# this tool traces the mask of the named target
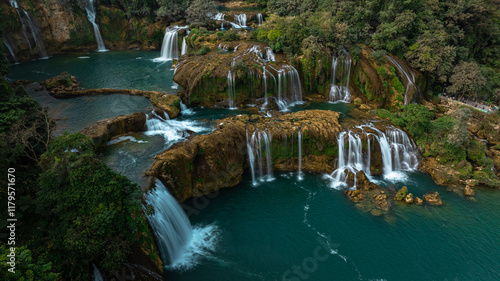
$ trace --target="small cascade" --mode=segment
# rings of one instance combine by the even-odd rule
[[[347,185],[347,171],[351,172],[355,174],[359,171],[364,171],[369,178],[371,174],[370,168],[371,164],[371,141],[375,140],[378,142],[382,158],[383,176],[387,179],[392,180],[401,178],[401,171],[415,170],[418,166],[417,147],[404,131],[390,126],[385,133],[376,128],[372,124],[368,125],[357,126],[355,130],[344,131],[340,133],[337,140],[338,144],[338,167],[330,176],[332,180],[332,184],[334,188]],[[364,149],[362,140],[366,140],[367,145]],[[346,139],[347,141],[347,150],[346,147]]]
[[[265,56],[265,60],[269,62],[270,61],[274,61],[274,62],[276,61],[275,56],[271,48],[269,47],[265,47],[265,52],[266,50]]]
[[[10,54],[12,58],[12,61],[15,63],[17,63],[17,59],[13,50],[8,41],[4,38],[3,37],[3,42]]]
[[[186,41],[186,37],[183,38],[183,39],[181,51],[181,56],[186,54],[188,51],[188,47]]]
[[[184,253],[192,238],[193,232],[191,225],[188,218],[182,208],[172,195],[168,191],[164,185],[156,178],[156,187],[145,195],[145,199],[148,204],[154,207],[155,214],[147,215],[149,221],[155,233],[163,262],[170,265],[174,265],[181,260]]]
[[[180,114],[183,115],[190,115],[194,114],[193,110],[192,109],[188,109],[187,105],[185,105],[182,101],[181,99],[180,104]]]
[[[190,135],[187,131],[191,131],[197,133],[208,129],[198,126],[196,122],[190,121],[186,121],[170,120],[167,113],[164,111],[165,118],[159,115],[153,110],[150,114],[147,114],[146,122],[146,126],[147,130],[143,134],[150,135],[156,135],[163,136],[166,142],[171,143],[182,140],[186,138]]]
[[[100,271],[96,265],[94,264],[92,264],[93,268],[94,281],[104,281],[104,279]]]
[[[404,95],[404,104],[407,105],[409,101],[408,100],[408,93],[411,88],[415,93],[419,93],[417,85],[416,87],[415,75],[409,67],[407,72],[404,67],[399,62],[398,64],[397,60],[387,55],[386,54],[386,58],[397,68],[401,75],[405,77],[407,82]],[[412,101],[413,103],[415,100],[416,95],[415,95]]]
[[[300,79],[298,72],[293,66],[289,65],[284,65],[278,72],[277,102],[280,109],[280,111],[287,111],[289,106],[303,102],[302,95],[302,90],[301,86]]]
[[[16,0],[9,0],[11,6],[17,9],[18,7],[19,9],[18,4]]]
[[[265,101],[261,108],[262,112],[263,111],[266,109],[268,102],[267,86],[267,82],[266,69],[264,65],[263,67],[263,75],[264,89],[264,93]]]
[[[89,0],[89,1],[85,9],[86,9],[87,15],[88,20],[92,23],[96,40],[97,46],[97,51],[99,52],[103,52],[108,51],[105,47],[99,28],[95,21],[96,19],[96,9],[94,4],[94,0]]]
[[[334,103],[338,102],[342,102],[349,103],[351,100],[351,94],[349,88],[350,74],[351,72],[352,60],[349,54],[345,49],[339,56],[333,54],[332,61],[332,79],[330,92],[329,97],[329,101]]]
[[[246,14],[243,13],[243,14],[236,15],[235,13],[234,17],[236,22],[240,27],[246,27]]]
[[[182,26],[184,27],[176,26],[171,26],[166,28],[165,34],[162,45],[160,58],[156,59],[159,61],[168,61],[179,58],[178,41],[178,32],[188,28],[188,26]]]
[[[257,17],[258,26],[261,26],[263,21],[263,18],[261,13],[259,13],[255,16]]]
[[[303,180],[302,165],[302,134],[301,130],[298,130],[298,177],[297,177],[299,181]]]
[[[251,171],[253,185],[256,186],[260,182],[270,181],[274,180],[272,169],[271,142],[272,138],[271,133],[267,130],[260,130],[258,129],[254,131],[250,138],[248,130],[247,128],[247,150]]]
[[[235,88],[235,78],[236,74],[231,72],[229,69],[227,77],[228,91],[228,96],[229,108],[232,109],[237,109],[236,106],[235,101],[236,97]]]

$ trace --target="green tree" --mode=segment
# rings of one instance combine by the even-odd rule
[[[213,21],[212,17],[216,14],[215,3],[211,0],[194,0],[186,11],[186,18],[189,23],[202,26],[206,25],[210,22]]]
[[[8,255],[11,253],[9,248],[4,245],[0,245],[0,279],[6,281],[54,281],[61,280],[61,273],[54,272],[52,263],[46,261],[46,259],[42,257],[37,258],[33,256],[31,251],[25,246],[16,247],[15,254],[16,259],[14,272],[8,271],[10,267],[9,262],[10,261]]]
[[[478,64],[473,61],[469,62],[462,62],[453,68],[453,73],[450,78],[451,85],[448,90],[452,92],[457,92],[469,96],[475,96],[482,88],[486,84],[486,80],[482,74]]]

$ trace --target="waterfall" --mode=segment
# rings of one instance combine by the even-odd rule
[[[92,264],[93,268],[94,281],[104,281],[104,279],[100,271],[96,265],[94,264]]]
[[[166,28],[165,34],[162,45],[161,50],[161,54],[160,58],[157,59],[160,61],[167,61],[180,58],[179,57],[178,42],[178,32],[181,30],[187,29],[189,27],[187,26],[180,27],[178,26],[171,26]]]
[[[303,178],[302,167],[302,134],[301,130],[298,130],[298,179],[300,182]]]
[[[17,63],[17,59],[13,50],[8,41],[4,38],[3,37],[3,42],[4,44],[7,48],[12,58],[14,63]]]
[[[269,47],[265,47],[265,48],[266,53],[265,60],[269,62],[270,61],[274,61],[274,62],[276,61],[275,56],[271,48]]]
[[[234,17],[236,22],[242,29],[242,27],[246,27],[246,14],[243,13],[243,14],[236,15],[235,13]]]
[[[302,96],[302,90],[301,86],[300,79],[298,72],[293,66],[289,65],[284,65],[278,72],[277,102],[280,109],[280,111],[288,111],[288,107],[292,105],[300,103],[303,101]]]
[[[274,180],[272,169],[271,140],[271,135],[270,131],[266,130],[262,130],[256,129],[253,133],[251,137],[249,137],[248,127],[247,129],[247,152],[249,157],[249,161],[251,170],[252,180],[254,186],[261,182]]]
[[[87,15],[88,20],[92,23],[94,31],[96,41],[97,45],[97,51],[99,52],[103,52],[108,51],[105,47],[99,28],[95,21],[96,19],[96,11],[94,3],[94,0],[89,0],[89,1],[85,9],[86,9]]]
[[[182,47],[181,52],[181,56],[186,54],[188,51],[188,47],[186,43],[186,37],[183,37]]]
[[[147,217],[157,239],[161,257],[164,264],[168,264],[167,268],[172,269],[181,268],[188,269],[196,265],[198,256],[208,256],[210,251],[214,251],[218,236],[218,230],[215,225],[199,226],[192,227],[189,220],[181,206],[158,179],[156,179],[156,187],[145,195],[146,202],[154,208],[154,214],[147,214]]]
[[[154,207],[155,213],[147,216],[156,236],[162,259],[162,261],[170,265],[176,264],[181,258],[192,237],[192,228],[188,218],[180,205],[160,181],[156,178],[156,187],[145,195],[146,202]]]
[[[349,103],[351,100],[351,94],[349,88],[350,74],[351,72],[352,60],[349,54],[345,49],[338,57],[334,54],[332,58],[332,79],[330,92],[329,97],[329,102],[342,102]],[[339,78],[337,82],[337,77]]]
[[[186,138],[190,135],[187,131],[191,131],[197,133],[208,129],[198,126],[198,123],[194,121],[186,121],[170,120],[166,111],[164,114],[165,118],[160,116],[153,111],[149,114],[147,114],[146,125],[147,131],[143,133],[146,135],[156,135],[163,136],[166,142],[171,143],[182,140]]]
[[[32,37],[35,42],[35,44],[38,48],[39,54],[41,58],[47,58],[48,56],[44,46],[42,38],[41,33],[38,27],[31,19],[27,11],[20,7],[19,6],[16,0],[10,0],[9,2],[12,7],[16,9],[22,29],[23,34],[31,51],[32,49],[32,45],[28,37],[27,32],[27,27],[25,23],[26,22],[31,32]],[[22,10],[25,18],[24,20],[19,10]],[[8,50],[11,51],[12,49]]]
[[[405,91],[404,96],[404,104],[407,105],[408,103],[408,92],[410,88],[414,89],[415,93],[418,93],[418,89],[416,85],[415,76],[409,67],[407,72],[404,67],[393,58],[387,55],[386,54],[386,58],[397,68],[401,75],[405,77],[407,82]],[[414,102],[414,98],[412,102]]]
[[[263,21],[263,18],[261,13],[259,13],[255,16],[257,16],[257,21],[259,26],[261,26]]]
[[[228,90],[228,94],[229,108],[232,109],[237,109],[236,105],[235,104],[236,95],[235,90],[235,78],[236,74],[231,72],[229,69],[227,77]]]
[[[180,111],[181,115],[190,115],[194,114],[193,110],[192,109],[188,109],[188,107],[184,104],[183,103],[181,99],[180,104]]]
[[[383,176],[387,179],[392,180],[401,178],[401,171],[415,170],[418,167],[417,148],[405,132],[394,127],[389,127],[385,133],[371,125],[356,126],[356,130],[345,131],[340,133],[337,140],[338,146],[338,163],[337,168],[330,176],[332,180],[332,186],[336,188],[346,185],[347,179],[347,175],[346,170],[355,174],[359,171],[364,171],[367,176],[371,175],[370,167],[371,163],[371,138],[378,141],[382,157]],[[363,150],[362,135],[367,139],[367,147]],[[346,139],[348,144],[348,147],[346,151]]]

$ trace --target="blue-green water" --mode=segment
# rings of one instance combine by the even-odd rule
[[[214,194],[183,203],[193,225],[216,225],[218,240],[213,251],[200,257],[197,265],[188,270],[166,271],[166,280],[500,280],[500,194],[498,190],[478,189],[475,201],[436,185],[428,175],[417,172],[408,174],[403,182],[392,183],[380,181],[381,185],[396,188],[406,185],[412,193],[420,197],[428,191],[439,191],[445,205],[438,207],[396,204],[388,217],[375,217],[358,209],[341,191],[329,188],[329,182],[322,175],[306,174],[303,181],[297,182],[295,174],[276,174],[276,180],[253,187],[248,171],[242,183],[235,187],[224,189]],[[162,72],[155,72],[155,67],[165,67],[149,60],[158,56],[157,52],[127,52],[89,53],[90,59],[81,59],[76,56],[57,57],[15,65],[10,78],[40,80],[67,71],[78,77],[84,87],[105,87],[171,90],[172,78],[159,79],[170,72],[168,65]],[[43,106],[48,106],[53,113],[62,112],[58,126],[74,133],[98,120],[139,111],[148,112],[152,109],[149,100],[142,97],[123,95],[107,95],[57,100],[45,94],[32,93]],[[161,135],[133,134],[134,139],[109,146],[101,152],[103,160],[114,169],[144,186],[148,181],[141,176],[154,162],[153,157],[181,138],[169,141]],[[195,108],[192,115],[181,115],[172,126],[196,126],[202,128],[196,133],[209,133],[214,125],[214,120],[246,112],[237,110]],[[348,114],[351,106],[344,104],[313,104],[306,106],[295,106],[292,111],[307,109],[328,109]],[[132,80],[136,76],[142,76],[147,70],[155,74],[146,79]],[[85,61],[91,59],[102,62],[95,65]],[[148,55],[147,60],[137,59],[143,53]],[[122,73],[128,73],[124,79]]]
[[[79,55],[73,55],[55,56],[48,59],[36,60],[19,64],[12,65],[8,77],[10,79],[16,80],[20,79],[40,81],[59,75],[63,72],[67,72],[76,77],[83,88],[104,88],[127,89],[152,90],[171,92],[178,91],[172,88],[174,85],[172,80],[174,72],[171,68],[173,62],[153,62],[154,58],[160,57],[160,51],[130,51],[95,52]]]
[[[206,224],[215,222],[220,232],[216,249],[210,256],[202,257],[199,265],[193,269],[185,272],[166,272],[167,280],[500,280],[500,234],[498,227],[500,220],[500,194],[494,190],[479,190],[476,202],[466,199],[435,184],[429,176],[421,173],[411,173],[404,184],[419,197],[427,191],[439,190],[445,205],[438,207],[396,204],[390,219],[372,216],[357,209],[342,192],[328,187],[329,182],[318,175],[306,174],[304,181],[297,182],[296,177],[285,174],[278,175],[275,181],[254,187],[248,177],[238,186],[222,190],[208,198],[195,199],[185,203],[192,224]]]

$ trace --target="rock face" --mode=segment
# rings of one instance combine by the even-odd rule
[[[59,0],[18,0],[18,5],[27,11],[31,19],[40,31],[41,37],[46,50],[49,55],[71,52],[91,51],[96,49],[96,44],[92,24],[88,21],[86,12],[79,7],[75,1],[65,1],[69,4],[64,4]],[[137,48],[148,49],[160,49],[165,27],[170,24],[163,21],[153,23],[146,18],[127,18],[124,11],[116,6],[110,7],[101,5],[96,7],[98,14],[96,20],[99,26],[106,47],[113,49],[133,49]],[[10,6],[7,1],[1,1],[0,8],[3,12],[2,17],[5,23],[4,31],[8,31],[4,36],[13,50],[18,61],[22,61],[40,57],[39,49],[30,47],[34,42],[33,36],[29,31],[24,35],[21,22],[16,9]],[[21,17],[25,17],[20,8]]]
[[[271,146],[273,166],[281,170],[297,170],[297,160],[290,162],[290,154],[283,149],[287,140],[290,144],[293,137],[297,143],[297,133],[302,127],[303,139],[303,171],[326,172],[331,172],[334,168],[336,149],[336,136],[342,129],[338,123],[339,114],[331,111],[315,110],[309,110],[288,114],[276,113],[276,117],[268,118],[257,115],[242,115],[217,121],[217,130],[211,134],[194,136],[186,142],[176,144],[161,154],[157,155],[155,163],[150,171],[150,175],[160,179],[163,183],[178,200],[182,201],[194,196],[201,196],[217,190],[221,188],[234,186],[239,183],[244,170],[249,166],[247,151],[247,131],[250,138],[255,130],[267,130],[272,136],[272,142]]]
[[[232,99],[234,106],[240,106],[247,103],[260,104],[267,103],[269,109],[278,109],[277,100],[281,98],[289,103],[297,101],[295,95],[299,96],[302,101],[302,91],[297,71],[282,58],[276,55],[276,61],[266,61],[266,45],[259,43],[253,43],[242,41],[237,42],[224,43],[224,48],[233,49],[232,53],[224,53],[212,51],[204,55],[192,56],[183,56],[177,66],[174,81],[185,89],[182,97],[190,104],[200,106],[228,106],[228,100]],[[275,97],[265,100],[266,95]],[[229,90],[232,89],[232,96],[230,99]],[[231,87],[229,81],[233,81]]]
[[[431,205],[437,206],[441,206],[443,204],[438,192],[430,192],[423,196],[425,202],[426,202]]]
[[[105,145],[107,141],[114,137],[122,135],[131,132],[139,132],[144,131],[145,127],[146,119],[146,115],[143,113],[135,113],[128,115],[122,115],[112,119],[107,119],[101,120],[86,128],[79,132],[90,137],[94,142],[97,148],[101,147]]]

